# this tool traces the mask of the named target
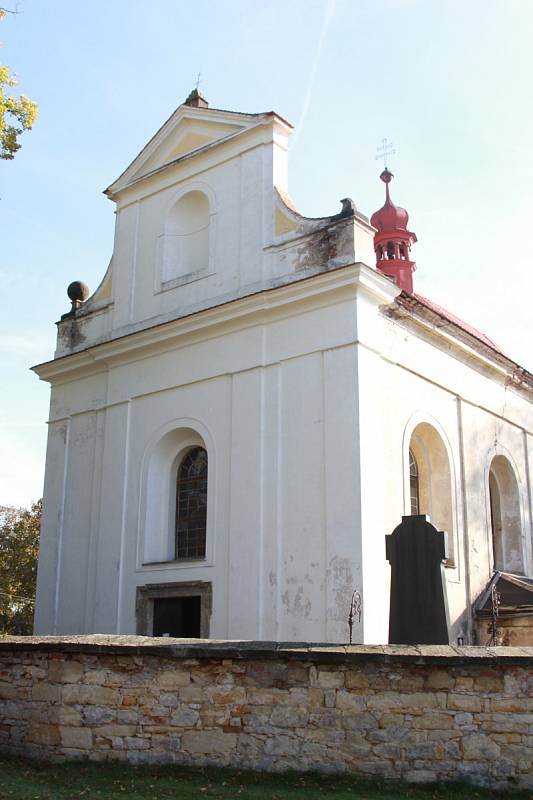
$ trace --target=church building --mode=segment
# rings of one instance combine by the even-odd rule
[[[502,642],[533,643],[529,621],[533,619],[533,376],[510,359],[494,342],[419,293],[413,285],[415,236],[406,211],[393,203],[392,172],[383,170],[384,206],[369,219],[346,197],[335,215],[309,219],[298,213],[288,194],[288,141],[293,127],[275,112],[253,114],[213,109],[195,89],[105,193],[116,206],[115,250],[103,279],[93,295],[77,280],[68,287],[72,307],[59,322],[54,359],[33,368],[39,377],[52,385],[35,624],[36,634],[116,633],[235,639],[347,642],[351,596],[357,591],[362,601],[352,629],[354,643],[388,642],[390,570],[384,540],[406,515],[425,514],[447,537],[445,576],[450,642],[487,643],[487,589],[496,584],[513,587],[514,606],[501,616]]]

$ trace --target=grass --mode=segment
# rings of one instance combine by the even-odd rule
[[[401,797],[416,800],[455,800],[462,798],[482,800],[504,796],[509,799],[533,800],[533,793],[526,791],[493,792],[460,784],[443,784],[423,787],[364,780],[351,776],[335,776],[312,773],[302,774],[294,773],[270,774],[221,769],[203,769],[172,766],[155,767],[120,764],[71,763],[57,765],[29,762],[20,759],[0,758],[0,799],[9,800],[97,800],[101,798],[107,800],[185,800],[238,798],[242,800],[328,800],[396,800]]]

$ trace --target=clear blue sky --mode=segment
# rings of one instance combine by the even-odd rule
[[[0,357],[2,365],[0,503],[27,504],[42,494],[49,389],[27,368],[53,356],[57,319],[69,308],[65,292],[68,282],[79,278],[95,290],[111,256],[114,219],[112,204],[100,193],[125,167],[192,88],[201,71],[201,89],[214,107],[255,112],[273,109],[299,127],[290,155],[290,192],[301,212],[313,216],[337,213],[339,197],[351,196],[360,210],[368,215],[382,205],[383,188],[374,154],[384,135],[394,141],[392,198],[410,211],[411,227],[417,234],[415,288],[493,337],[513,359],[532,369],[531,324],[533,195],[531,189],[533,125],[533,2],[526,0],[230,0],[185,2],[181,0],[111,0],[98,4],[69,0],[20,0],[19,15],[0,21],[1,60],[19,74],[19,89],[39,103],[40,115],[34,130],[22,136],[22,149],[12,162],[0,161]]]

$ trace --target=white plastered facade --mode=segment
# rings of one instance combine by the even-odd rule
[[[385,537],[409,512],[409,450],[413,432],[429,425],[441,439],[449,465],[452,560],[445,569],[452,637],[472,641],[471,604],[488,582],[494,565],[488,487],[489,465],[496,454],[509,454],[518,485],[524,570],[532,576],[532,390],[527,373],[474,337],[459,335],[453,325],[436,326],[423,307],[402,307],[398,287],[374,269],[373,230],[360,213],[311,220],[296,213],[287,198],[287,143],[291,126],[275,114],[250,115],[181,106],[107,193],[118,207],[114,253],[102,284],[80,311],[60,322],[56,358],[34,369],[52,385],[35,633],[134,633],[139,630],[137,601],[139,587],[199,583],[212,587],[209,635],[214,638],[341,642],[348,638],[347,618],[353,590],[362,595],[362,616],[355,624],[354,642],[387,642],[389,567],[385,557]],[[183,452],[200,444],[208,453],[208,495],[205,559],[176,560],[173,549],[176,470]],[[195,193],[182,228],[168,217],[188,193]],[[195,237],[165,244],[165,236]]]

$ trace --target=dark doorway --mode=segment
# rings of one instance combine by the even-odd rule
[[[153,636],[162,636],[167,635],[180,638],[201,638],[201,596],[184,596],[171,598],[161,598],[153,600]]]

